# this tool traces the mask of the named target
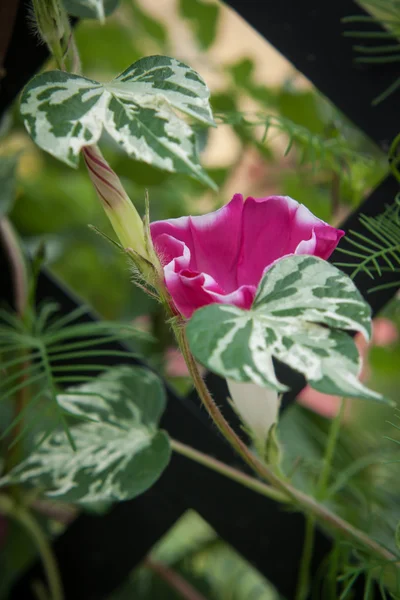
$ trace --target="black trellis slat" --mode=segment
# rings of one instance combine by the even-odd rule
[[[398,112],[398,95],[394,94],[377,106],[371,106],[371,101],[387,88],[399,75],[398,63],[373,65],[355,64],[353,45],[359,41],[342,35],[347,30],[371,30],[371,23],[361,26],[356,23],[343,25],[342,18],[353,15],[364,16],[368,15],[357,3],[350,0],[335,0],[335,2],[319,2],[315,0],[283,0],[265,3],[258,0],[225,0],[228,4],[273,45],[302,73],[338,108],[385,151],[400,127]],[[377,31],[384,31],[378,24],[372,28]],[[385,40],[385,44],[398,42],[394,37],[392,42]],[[378,43],[373,39],[372,44]]]
[[[101,600],[116,587],[187,508],[193,508],[207,520],[221,536],[249,560],[289,599],[293,597],[302,543],[304,520],[303,515],[284,512],[278,505],[179,456],[174,456],[169,467],[156,485],[137,499],[116,505],[110,513],[101,517],[81,515],[53,545],[61,569],[67,600]],[[342,37],[341,18],[362,11],[352,1],[341,0],[331,4],[321,3],[316,0],[282,0],[278,3],[264,3],[248,0],[233,0],[228,3],[273,44],[350,118],[385,150],[396,132],[394,97],[390,98],[380,107],[372,108],[371,102],[395,77],[395,65],[376,68],[355,67],[353,61],[352,42]],[[172,436],[236,466],[242,466],[240,461],[215,431],[205,416],[193,402],[183,401],[168,390],[168,405],[162,424]],[[0,114],[45,59],[44,48],[36,45],[26,25],[26,6],[25,2],[19,12],[6,63],[7,75],[1,85]],[[76,300],[46,273],[42,273],[38,287],[38,299],[52,298],[59,302],[63,312],[68,312],[76,306]],[[396,182],[389,177],[375,190],[358,211],[370,215],[380,213],[386,203],[391,203],[397,190]],[[10,600],[33,598],[30,588],[32,577],[42,573],[38,563],[14,587]],[[331,547],[329,540],[319,529],[315,549],[314,571]],[[376,313],[393,296],[394,288],[367,297]],[[225,382],[210,374],[209,381],[213,396],[222,404],[226,395]],[[1,290],[4,298],[10,289],[10,278],[3,253],[0,257]],[[353,214],[343,227],[360,230],[357,214]],[[356,282],[365,295],[371,283],[361,275]],[[283,371],[298,392],[304,382]],[[333,260],[345,262],[345,255],[334,253]],[[103,360],[110,366],[116,363],[111,357]],[[360,587],[355,597],[362,597]],[[92,318],[89,313],[81,319]]]
[[[48,52],[45,44],[38,44],[37,38],[29,33],[29,26],[27,21],[28,9],[28,2],[21,1],[18,8],[13,34],[4,63],[4,70],[6,75],[0,83],[0,114],[3,114],[27,82],[48,57]]]

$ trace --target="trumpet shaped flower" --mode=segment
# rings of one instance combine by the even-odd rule
[[[186,318],[190,318],[196,309],[212,303],[232,304],[244,309],[251,307],[258,285],[264,273],[278,260],[291,254],[307,254],[327,259],[336,247],[344,232],[333,227],[316,217],[303,205],[289,197],[275,196],[264,198],[248,198],[244,201],[241,194],[235,194],[229,203],[215,212],[195,217],[191,216],[153,222],[150,227],[154,246],[163,267],[165,283],[177,310]]]

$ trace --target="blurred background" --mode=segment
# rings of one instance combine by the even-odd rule
[[[105,134],[99,144],[111,166],[120,176],[132,201],[143,213],[145,190],[149,190],[151,221],[216,210],[238,192],[246,196],[290,195],[323,219],[337,226],[369,193],[387,173],[387,157],[326,100],[283,57],[233,11],[221,3],[196,0],[124,0],[103,26],[96,21],[82,21],[75,30],[84,76],[106,82],[144,55],[165,54],[178,58],[199,72],[210,87],[218,129],[197,132],[203,165],[219,186],[218,194],[185,176],[166,173],[128,158]],[[183,395],[190,389],[184,364],[176,349],[160,306],[132,285],[128,262],[112,245],[88,228],[88,223],[113,236],[82,163],[76,172],[39,150],[25,132],[16,105],[1,123],[0,154],[20,153],[17,200],[10,216],[30,252],[44,239],[46,246],[46,262],[49,269],[104,318],[132,321],[138,328],[151,332],[155,341],[136,342],[135,346]],[[237,600],[278,598],[271,585],[220,539],[195,513],[188,513],[111,600],[140,599]],[[332,507],[390,547],[394,545],[394,529],[400,517],[398,465],[392,462],[400,455],[396,440],[400,422],[393,410],[366,403],[348,400],[342,437],[335,463],[340,502]],[[285,452],[285,465],[298,485],[308,490],[318,472],[330,417],[337,411],[337,399],[304,391],[300,404],[287,409],[280,424],[280,436]],[[397,401],[400,377],[398,368],[400,309],[396,298],[375,323],[373,348],[357,340],[365,361],[364,375],[370,386]],[[21,556],[19,537],[9,530],[0,558],[0,564],[11,577]],[[4,599],[8,584],[7,577],[0,584]]]

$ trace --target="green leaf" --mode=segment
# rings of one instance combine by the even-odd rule
[[[139,60],[107,85],[79,76],[58,71],[47,72],[33,78],[23,92],[21,102],[21,112],[26,128],[36,143],[55,157],[73,167],[77,167],[82,147],[94,144],[98,141],[104,127],[114,140],[132,157],[167,171],[184,173],[215,188],[215,184],[201,167],[196,149],[196,142],[194,130],[177,113],[183,113],[206,126],[215,126],[209,104],[209,89],[197,73],[179,61],[165,56],[153,56]]]
[[[16,177],[15,179],[18,156],[14,156],[0,157],[0,218],[8,214],[11,209],[14,202],[15,197]]]
[[[179,9],[182,16],[190,21],[197,39],[202,49],[206,50],[211,46],[215,39],[217,31],[220,8],[218,4],[211,2],[205,2],[202,0],[180,0],[179,5]]]
[[[138,26],[146,35],[152,38],[163,48],[168,44],[168,33],[166,28],[161,21],[157,20],[149,14],[143,11],[137,2],[132,2],[131,5],[132,12],[134,16],[134,26]]]
[[[283,391],[287,388],[278,381],[275,375],[272,358],[278,359],[304,375],[312,387],[324,393],[384,401],[383,396],[366,388],[357,378],[361,366],[358,351],[351,337],[341,330],[358,331],[368,338],[371,332],[370,310],[351,280],[334,266],[319,258],[303,255],[284,258],[271,267],[261,281],[251,310],[242,310],[234,306],[213,304],[196,311],[187,326],[188,339],[195,357],[213,371],[225,377],[244,382],[249,382]]]
[[[231,76],[235,85],[262,104],[270,106],[275,102],[275,92],[266,86],[258,83],[255,77],[255,64],[253,59],[244,57],[234,64],[226,65],[226,70]]]
[[[63,0],[64,5],[69,15],[78,17],[84,19],[97,19],[104,22],[106,16],[112,14],[119,4],[119,0]]]
[[[154,484],[168,464],[170,457],[170,447],[167,434],[158,429],[158,423],[165,407],[165,394],[159,378],[148,370],[140,367],[118,367],[100,376],[96,381],[71,389],[58,397],[59,404],[68,414],[81,420],[70,429],[76,446],[76,452],[72,449],[62,430],[55,431],[37,450],[0,480],[1,486],[12,483],[28,483],[44,489],[49,496],[61,498],[65,501],[87,503],[103,501],[120,501],[130,499],[142,493]]]

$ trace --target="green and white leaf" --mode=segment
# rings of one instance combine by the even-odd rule
[[[104,84],[82,77],[57,71],[46,72],[33,78],[24,90],[21,101],[21,112],[26,128],[36,143],[55,157],[73,167],[78,165],[80,152],[83,146],[96,144],[104,128],[119,145],[132,157],[168,171],[185,173],[215,188],[215,184],[201,167],[196,148],[195,132],[181,116],[181,112],[204,125],[214,126],[209,100],[209,91],[205,83],[195,71],[175,59],[163,56],[152,56],[141,59],[109,83]]]
[[[168,464],[170,457],[170,447],[167,434],[158,429],[158,423],[165,408],[165,395],[160,379],[148,370],[140,367],[119,367],[106,372],[93,382],[71,389],[58,397],[59,404],[69,414],[81,420],[70,428],[77,450],[72,449],[63,431],[58,430],[32,454],[0,480],[0,486],[12,483],[28,483],[36,487],[44,489],[49,496],[61,498],[65,501],[87,503],[106,501],[118,501],[130,499],[142,493],[154,484]]]
[[[351,337],[342,330],[359,331],[368,338],[371,330],[370,310],[351,280],[334,266],[321,259],[310,256],[290,256],[279,261],[264,275],[251,309],[244,310],[228,305],[210,305],[196,311],[187,326],[187,333],[191,349],[196,358],[211,370],[225,377],[238,381],[249,382],[283,391],[288,388],[278,381],[274,372],[273,357],[303,374],[312,387],[324,393],[383,401],[382,396],[366,388],[358,379],[361,366],[359,354]]]
[[[16,175],[16,169],[18,161],[18,155],[8,156],[0,157],[0,218],[8,214],[11,209],[15,199]]]
[[[368,341],[371,334],[371,310],[369,306],[364,300],[352,280],[336,267],[324,260],[311,256],[303,255],[289,257],[281,260],[268,271],[261,280],[252,308],[256,310],[265,310],[273,317],[290,317],[299,318],[303,321],[323,324],[330,327],[361,332]]]
[[[120,0],[62,0],[65,8],[69,15],[78,17],[84,19],[97,19],[104,23],[106,17],[113,13],[119,4]]]

